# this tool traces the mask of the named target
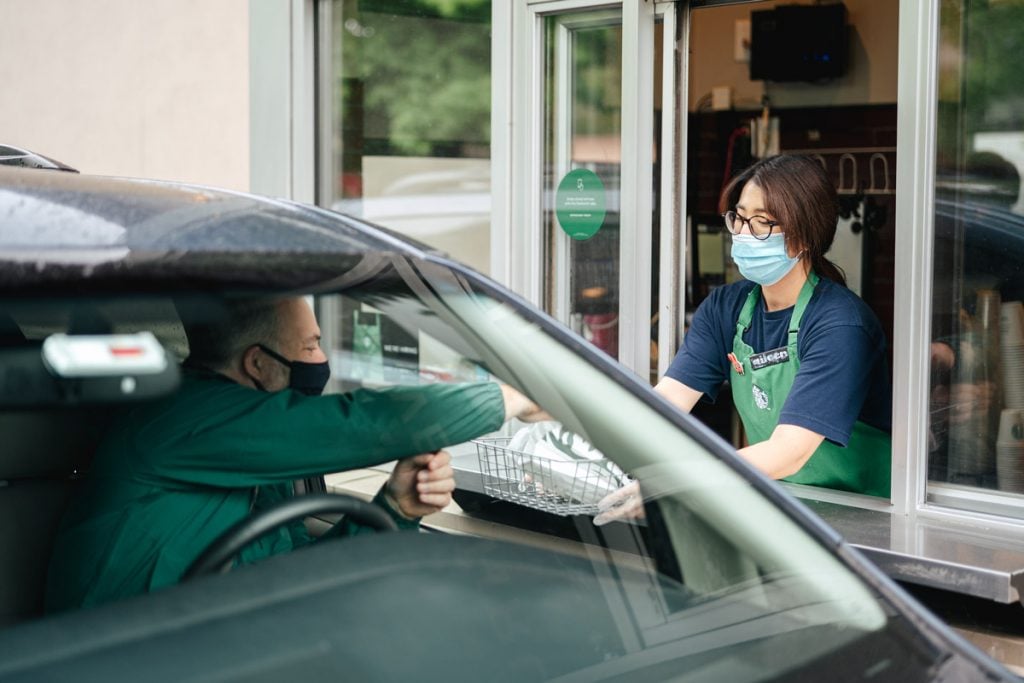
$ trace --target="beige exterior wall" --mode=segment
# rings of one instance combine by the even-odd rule
[[[0,142],[24,147],[62,161],[84,172],[186,181],[245,190],[249,189],[249,0],[0,0],[0,25],[5,33],[0,45]]]

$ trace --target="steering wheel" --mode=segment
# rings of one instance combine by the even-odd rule
[[[182,582],[224,570],[229,562],[245,547],[270,531],[298,519],[317,514],[340,513],[353,520],[378,531],[392,531],[397,529],[396,523],[380,506],[346,494],[307,494],[283,500],[240,521],[225,531],[202,552],[183,574]],[[338,525],[334,525],[324,536],[330,535]]]

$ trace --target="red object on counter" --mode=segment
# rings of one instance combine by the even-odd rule
[[[583,316],[583,321],[590,334],[589,339],[593,344],[614,358],[618,358],[618,316],[615,312],[607,314],[588,314]]]

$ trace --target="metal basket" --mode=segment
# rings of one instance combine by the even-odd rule
[[[532,455],[507,448],[511,437],[494,437],[475,440],[484,492],[493,497],[562,516],[597,513],[597,504],[604,496],[620,487],[623,483],[610,467],[612,463],[606,459],[598,460],[563,461]]]

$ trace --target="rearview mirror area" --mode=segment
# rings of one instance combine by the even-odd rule
[[[50,335],[41,343],[27,342],[23,345],[0,348],[0,408],[29,408],[122,403],[149,400],[166,395],[176,390],[180,382],[180,369],[152,334],[140,333],[128,335]]]

